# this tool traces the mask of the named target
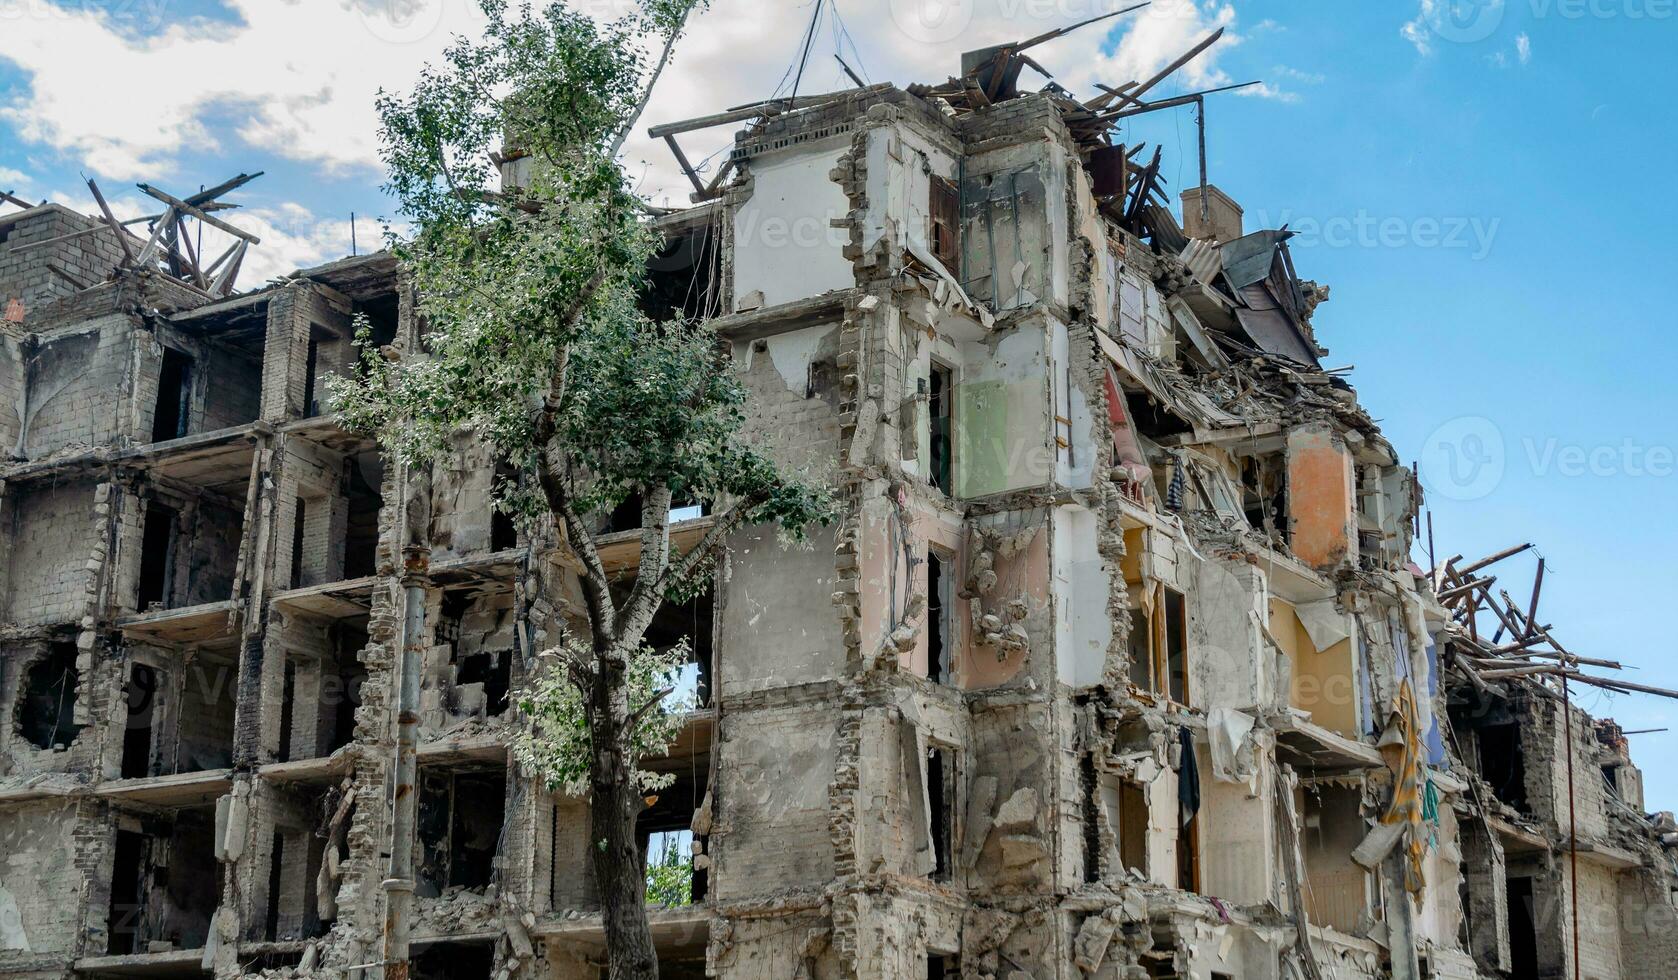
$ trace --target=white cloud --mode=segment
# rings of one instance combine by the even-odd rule
[[[1425,55],[1431,54],[1433,37],[1430,21],[1437,15],[1437,0],[1420,0],[1420,8],[1417,18],[1403,25],[1400,32],[1402,37],[1412,43],[1420,54]]]
[[[1306,85],[1322,85],[1327,79],[1326,75],[1318,72],[1307,72],[1280,65],[1272,67],[1269,74],[1277,78],[1284,79]]]
[[[175,25],[144,38],[100,13],[96,4],[72,13],[37,0],[0,0],[0,30],[8,37],[3,56],[19,64],[29,81],[0,111],[27,141],[56,148],[98,177],[168,182],[178,155],[197,149],[239,150],[243,140],[251,171],[284,157],[321,172],[365,171],[369,186],[377,180],[375,92],[408,87],[426,61],[436,61],[452,34],[477,31],[476,0],[225,0],[243,24]],[[809,3],[717,0],[695,19],[625,153],[653,199],[685,205],[689,188],[663,143],[646,139],[646,126],[768,98],[789,72],[813,8]],[[871,81],[940,82],[958,71],[961,51],[1025,38],[1130,4],[1116,0],[846,0],[837,5],[855,49],[844,43],[845,59]],[[1227,84],[1234,80],[1220,65],[1240,43],[1235,6],[1226,0],[1155,0],[1152,6],[1040,46],[1031,53],[1076,94],[1094,95],[1096,81],[1114,85],[1146,78],[1219,26],[1230,29],[1223,39],[1154,93]],[[274,255],[272,270],[285,271],[348,250],[347,222],[306,222],[282,208],[235,212],[244,228],[258,215],[274,225],[259,252]],[[850,87],[833,56],[836,32],[830,19],[817,34],[800,91],[809,93]],[[952,35],[933,45],[917,39],[910,18],[919,3],[954,10],[967,18]],[[688,156],[696,162],[728,145],[737,126],[725,126],[682,137]],[[585,10],[608,17],[622,11],[630,0],[574,0]],[[1243,94],[1289,99],[1290,94],[1268,85]],[[1028,70],[1022,85],[1042,82]],[[1276,80],[1305,82],[1279,71]]]
[[[1530,63],[1532,53],[1530,36],[1524,32],[1518,34],[1515,40],[1517,53],[1519,61],[1522,65],[1526,65]]]
[[[471,31],[479,22],[473,3],[438,0],[385,0],[226,0],[244,24],[178,23],[150,36],[135,37],[128,22],[97,4],[73,10],[34,0],[0,0],[0,26],[8,40],[3,57],[16,63],[30,79],[0,111],[27,141],[48,144],[79,159],[91,172],[115,178],[159,177],[183,150],[225,148],[234,134],[270,153],[335,169],[376,161],[372,102],[380,85],[400,85],[440,51],[452,31]],[[214,122],[232,118],[231,133]]]

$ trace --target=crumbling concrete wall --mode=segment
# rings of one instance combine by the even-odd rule
[[[848,134],[807,143],[794,150],[754,159],[745,166],[750,175],[749,196],[732,214],[731,234],[734,311],[779,305],[854,285],[850,265],[839,253],[844,234],[832,228],[832,222],[845,216],[850,207],[843,193],[826,178],[841,150],[850,144]]]
[[[716,751],[720,760],[716,793],[719,811],[709,844],[718,868],[713,895],[718,902],[773,893],[831,879],[834,874],[834,845],[829,836],[829,795],[838,765],[838,724],[822,700],[799,699],[795,691],[777,700],[768,695],[730,695],[725,686],[723,712]],[[816,688],[811,694],[825,693],[826,688]],[[781,710],[762,710],[774,704]]]
[[[831,528],[813,531],[808,547],[783,547],[772,528],[748,528],[731,535],[729,558],[719,594],[718,610],[719,630],[718,686],[726,698],[775,687],[790,687],[824,681],[843,674],[846,654],[831,599],[835,584],[834,558],[835,536]]]
[[[47,887],[50,882],[72,887],[78,878],[76,864],[78,819],[74,803],[49,803],[8,807],[0,813],[0,973],[29,966],[38,956],[76,951],[80,910],[76,902],[68,900],[64,887]]]

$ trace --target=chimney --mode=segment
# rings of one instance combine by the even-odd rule
[[[1185,189],[1181,194],[1184,232],[1191,238],[1215,240],[1221,244],[1230,242],[1243,237],[1243,210],[1238,203],[1214,185]]]

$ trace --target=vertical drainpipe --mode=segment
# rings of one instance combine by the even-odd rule
[[[427,644],[425,616],[429,565],[429,481],[423,473],[410,471],[405,496],[401,585],[403,589],[403,624],[398,666],[397,734],[395,755],[391,850],[387,877],[382,886],[387,898],[384,927],[383,974],[384,980],[407,980],[410,971],[409,941],[413,895],[415,887],[414,858],[417,805],[417,749],[421,670]]]

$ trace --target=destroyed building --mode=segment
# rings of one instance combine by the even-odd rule
[[[1621,731],[1572,707],[1560,679],[1596,663],[1562,649],[1530,605],[1493,591],[1488,562],[1416,563],[1420,487],[1340,374],[1323,368],[1326,287],[1299,278],[1284,231],[1244,228],[1241,205],[1206,180],[1169,200],[1157,153],[1115,140],[1123,116],[1159,107],[1134,83],[1082,104],[1057,88],[1022,92],[1018,51],[992,49],[944,86],[873,86],[655,127],[656,137],[744,123],[719,174],[694,178],[694,205],[657,218],[667,240],[647,300],[661,313],[709,317],[751,393],[751,440],[840,489],[841,517],[805,550],[782,548],[771,529],[737,531],[709,593],[663,612],[650,643],[691,642],[698,704],[658,768],[677,777],[639,818],[649,853],[692,848],[691,893],[649,913],[664,977],[1069,979],[1678,977],[1678,825],[1647,807]],[[570,568],[553,535],[516,527],[492,507],[496,461],[471,442],[420,479],[335,422],[324,379],[355,370],[352,325],[365,321],[376,345],[418,350],[424,329],[393,258],[359,255],[239,294],[168,225],[210,214],[216,195],[163,202],[150,239],[53,203],[0,212],[0,439],[0,939],[0,977],[381,976],[398,667],[410,655],[421,680],[412,975],[419,978],[596,980],[605,959],[583,800],[548,791],[507,758],[514,698],[538,648],[531,583]],[[601,515],[603,557],[633,577],[638,537]],[[678,512],[677,547],[690,546],[711,521],[702,504]],[[429,552],[420,589],[403,591],[404,546]]]

